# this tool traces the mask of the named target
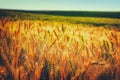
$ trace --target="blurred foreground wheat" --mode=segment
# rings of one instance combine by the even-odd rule
[[[111,66],[113,65],[115,66],[119,64],[120,58],[120,33],[118,29],[108,29],[101,26],[99,27],[91,26],[93,25],[74,24],[51,21],[39,21],[25,20],[21,21],[21,20],[16,21],[6,20],[0,20],[0,65],[4,67],[5,67],[6,71],[7,71],[6,75],[8,75],[7,77],[11,80],[82,80],[82,75],[88,66],[88,65],[94,63],[101,64],[107,64]]]

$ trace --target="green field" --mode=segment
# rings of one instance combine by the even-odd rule
[[[120,25],[119,19],[120,17],[120,12],[97,12],[81,11],[24,11],[20,10],[22,11],[18,10],[19,11],[15,10],[0,10],[0,18],[10,18],[14,20],[35,20],[50,21],[66,22],[77,24],[85,24],[97,26],[106,26],[119,27]]]

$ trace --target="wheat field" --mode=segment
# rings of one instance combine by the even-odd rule
[[[120,78],[120,29],[115,27],[111,25],[107,25],[103,27],[102,25],[98,26],[97,26],[90,24],[78,24],[67,22],[52,21],[34,20],[19,20],[1,19],[0,22],[0,79],[3,80],[119,80]],[[87,21],[92,20],[101,23],[100,20],[106,23],[106,24],[119,23],[120,21],[119,19],[96,19],[92,18]]]

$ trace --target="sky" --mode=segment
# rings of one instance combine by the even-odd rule
[[[27,10],[63,10],[68,11],[66,10],[70,11],[68,10],[77,11],[120,11],[120,0],[0,0],[0,9],[12,9]]]

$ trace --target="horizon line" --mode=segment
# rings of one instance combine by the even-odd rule
[[[116,11],[104,10],[56,10],[52,9],[54,10],[50,9],[49,10],[45,9],[47,10],[43,9],[45,10],[41,9],[42,10],[36,9],[37,10],[33,9],[16,9],[4,8],[0,8],[0,10],[4,10],[15,11],[67,11],[65,12],[70,11],[74,11],[72,12],[76,11],[74,12],[81,11],[85,12],[83,11],[88,12],[120,12],[120,11]]]

